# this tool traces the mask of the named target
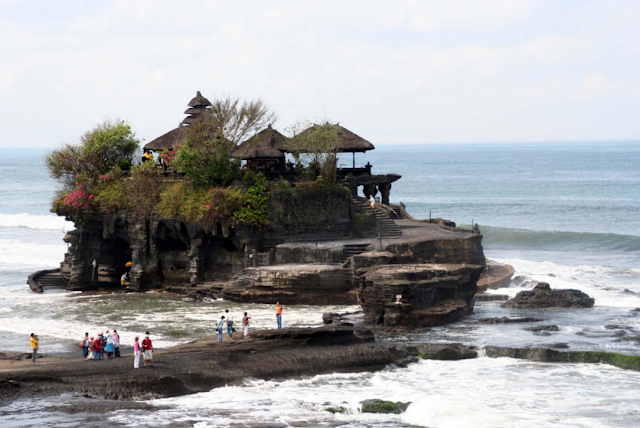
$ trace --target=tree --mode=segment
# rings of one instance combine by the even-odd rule
[[[287,144],[287,148],[294,153],[294,155],[301,156],[312,168],[316,168],[323,178],[331,181],[335,181],[336,175],[336,154],[339,146],[338,125],[332,123],[328,120],[324,119],[318,125],[306,120],[295,124],[286,130],[292,135]]]
[[[235,144],[239,144],[251,135],[260,131],[277,120],[276,114],[259,98],[248,101],[235,96],[224,96],[213,100],[212,107],[212,116],[214,128],[221,130],[225,138]]]
[[[66,190],[74,189],[79,184],[90,186],[97,184],[103,174],[107,174],[114,166],[127,171],[132,164],[135,154],[139,146],[139,141],[127,123],[118,120],[114,121],[107,120],[84,134],[81,138],[79,144],[64,144],[62,148],[52,151],[46,158],[48,168],[51,176],[63,184]]]
[[[187,133],[184,145],[178,150],[175,164],[175,168],[182,173],[195,184],[205,186],[227,185],[240,176],[240,161],[231,159],[231,153],[235,148],[235,143],[225,138],[221,129],[216,121],[204,119],[186,128]]]

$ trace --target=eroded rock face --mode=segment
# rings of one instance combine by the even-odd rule
[[[453,264],[409,264],[407,265],[390,265],[376,266],[363,273],[363,283],[360,294],[361,301],[365,314],[365,322],[366,326],[395,330],[403,330],[442,325],[456,320],[473,312],[474,296],[477,290],[476,283],[482,270],[482,266]],[[401,302],[397,303],[397,294],[402,296]]]
[[[358,300],[357,293],[353,288],[352,280],[349,272],[338,265],[306,265],[290,264],[259,267],[246,269],[234,275],[229,285],[222,290],[222,297],[230,300],[251,303],[264,303],[301,304],[319,305],[334,304],[357,304]]]
[[[569,289],[552,290],[548,283],[539,283],[532,290],[519,292],[515,297],[500,305],[505,308],[549,308],[553,307],[570,308],[592,308],[596,300],[579,290]]]

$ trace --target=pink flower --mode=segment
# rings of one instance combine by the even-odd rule
[[[91,195],[87,198],[92,199],[93,197],[93,195]]]

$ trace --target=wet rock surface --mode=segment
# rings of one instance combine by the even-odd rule
[[[360,402],[362,409],[362,413],[371,413],[394,414],[399,414],[404,412],[408,407],[411,403],[409,402],[396,402],[388,401],[377,399],[370,399]]]
[[[418,346],[418,356],[423,359],[442,360],[459,360],[476,358],[478,354],[476,346],[466,346],[460,343],[452,343],[448,344],[426,344]]]
[[[560,331],[560,328],[556,325],[543,325],[541,326],[537,326],[525,328],[525,330],[533,332],[555,332]]]
[[[596,300],[579,290],[569,289],[552,289],[548,283],[538,283],[533,290],[520,292],[513,298],[501,305],[504,308],[550,308],[554,307],[565,308],[592,308]]]
[[[236,336],[232,341],[225,336],[222,344],[218,344],[216,336],[163,350],[155,350],[153,366],[134,370],[132,354],[119,359],[100,361],[87,361],[77,358],[44,359],[36,365],[21,361],[0,362],[0,399],[11,399],[31,394],[57,394],[67,392],[85,394],[92,397],[121,400],[176,396],[208,391],[216,387],[240,383],[247,377],[265,379],[317,374],[329,372],[370,370],[381,368],[389,364],[405,365],[417,358],[402,350],[389,345],[375,343],[372,332],[343,325],[333,325],[317,328],[287,329],[255,332],[248,341]]]

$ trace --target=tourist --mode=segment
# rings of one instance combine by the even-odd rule
[[[94,360],[95,358],[95,354],[94,337],[90,337],[88,342],[89,344],[89,353],[88,360]]]
[[[32,362],[35,363],[36,361],[37,356],[37,352],[39,349],[39,340],[38,336],[33,333],[31,333],[30,343],[32,351]]]
[[[221,318],[218,322],[217,327],[216,329],[218,333],[218,337],[219,343],[222,343],[223,331],[223,329],[225,325],[225,316],[221,316]]]
[[[110,334],[108,330],[106,331],[107,337],[105,351],[107,353],[107,357],[108,359],[112,359],[113,358],[114,348],[114,343],[112,334]]]
[[[229,312],[228,308],[227,310],[225,310],[227,325],[227,332],[229,337],[232,337],[233,331],[233,315]]]
[[[134,369],[138,369],[139,368],[140,356],[140,352],[141,348],[140,346],[139,339],[136,335],[134,342],[133,349],[134,347]]]
[[[94,359],[97,360],[101,360],[102,358],[102,333],[99,333],[97,337],[94,342],[94,354],[95,352]]]
[[[277,302],[276,310],[277,328],[277,329],[281,329],[282,327],[282,307],[280,303],[281,302]]]
[[[150,366],[152,365],[153,353],[152,341],[151,341],[149,332],[146,332],[145,337],[142,342],[143,355],[144,359],[144,365],[146,368],[147,364]]]
[[[250,319],[252,318],[251,315],[246,312],[245,312],[243,317],[242,320],[244,328],[244,337],[246,340],[249,336],[249,331]]]
[[[89,359],[88,358],[89,352],[89,333],[87,332],[84,337],[80,343],[81,346],[83,350],[83,355],[85,360]]]
[[[153,154],[149,151],[145,151],[143,155],[142,156],[142,161],[143,163],[147,161],[152,161],[153,159]]]
[[[374,210],[375,208],[375,200],[373,195],[370,195],[369,201],[371,209]]]
[[[121,356],[119,347],[120,343],[120,338],[117,332],[117,330],[114,330],[113,334],[114,348],[114,352],[115,358],[120,358]]]
[[[104,355],[106,351],[105,349],[107,344],[107,338],[103,334],[99,334],[99,335],[101,338],[101,358],[104,359],[105,357],[105,355]]]

